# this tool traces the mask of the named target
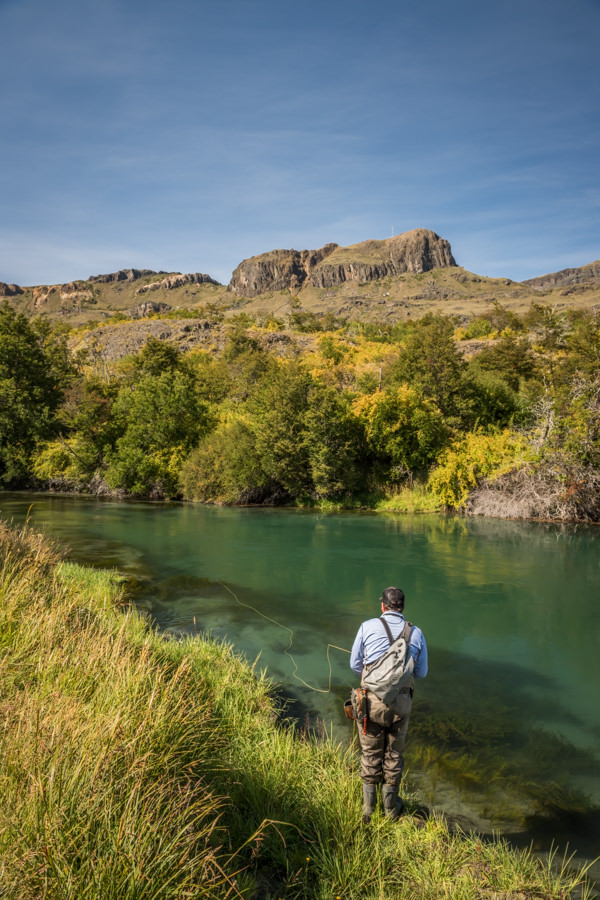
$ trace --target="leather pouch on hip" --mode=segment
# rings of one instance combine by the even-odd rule
[[[367,718],[367,702],[366,698],[367,692],[364,688],[354,688],[351,692],[351,703],[353,715],[352,718],[356,719],[359,723],[364,723]]]

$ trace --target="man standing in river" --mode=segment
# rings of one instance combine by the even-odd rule
[[[368,823],[376,807],[378,784],[382,783],[382,801],[385,814],[396,819],[404,806],[398,795],[404,761],[403,755],[412,704],[414,678],[424,678],[428,670],[427,646],[422,631],[406,622],[403,612],[405,599],[403,591],[395,587],[387,587],[380,598],[382,615],[362,623],[355,638],[351,653],[350,668],[362,678],[373,664],[388,651],[393,641],[403,634],[408,643],[408,650],[415,666],[408,685],[402,688],[390,705],[386,705],[369,690],[365,695],[366,723],[357,722],[361,752],[361,776],[363,783],[363,822]]]

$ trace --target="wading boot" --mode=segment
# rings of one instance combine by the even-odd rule
[[[377,784],[371,784],[363,783],[363,800],[362,821],[364,825],[369,823],[374,812],[377,800]]]
[[[402,799],[398,797],[398,785],[392,785],[384,784],[382,787],[382,799],[385,815],[394,820],[397,819],[403,810],[404,806]]]

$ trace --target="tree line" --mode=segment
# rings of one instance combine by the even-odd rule
[[[285,324],[274,319],[257,323],[242,313],[228,322],[226,344],[220,354],[199,350],[183,352],[168,342],[150,339],[138,354],[98,368],[89,356],[70,354],[66,333],[41,320],[29,320],[5,302],[0,308],[0,483],[5,487],[49,487],[66,490],[105,490],[139,497],[176,498],[225,503],[295,503],[344,506],[367,505],[420,485],[434,505],[461,508],[483,480],[506,479],[519,470],[563,488],[575,518],[600,518],[597,481],[600,464],[600,317],[593,311],[560,311],[537,304],[521,317],[497,304],[465,325],[447,316],[429,314],[417,321],[394,324],[329,321],[324,324],[296,310],[287,328],[313,334],[314,349],[300,352],[291,341],[284,357],[268,349],[260,336]],[[456,339],[478,338],[478,351],[467,359]]]

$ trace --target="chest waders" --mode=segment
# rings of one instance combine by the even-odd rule
[[[390,647],[373,663],[364,667],[361,683],[363,690],[359,690],[353,700],[362,700],[363,704],[357,704],[361,712],[356,717],[362,726],[359,735],[363,757],[363,770],[366,757],[378,767],[383,764],[385,781],[381,787],[382,801],[385,815],[394,820],[400,815],[404,806],[403,802],[398,796],[403,760],[402,754],[411,706],[414,662],[409,647],[414,625],[406,621],[402,630],[395,640],[392,635],[388,622],[381,616]],[[369,822],[375,810],[377,799],[377,784],[363,780],[363,804],[362,819],[365,824]],[[396,772],[397,762],[392,766],[389,756],[390,751],[401,764]],[[376,721],[368,717],[370,708],[374,709]],[[399,711],[406,707],[406,717]],[[398,728],[404,717],[406,722]],[[371,695],[367,700],[366,693]]]

